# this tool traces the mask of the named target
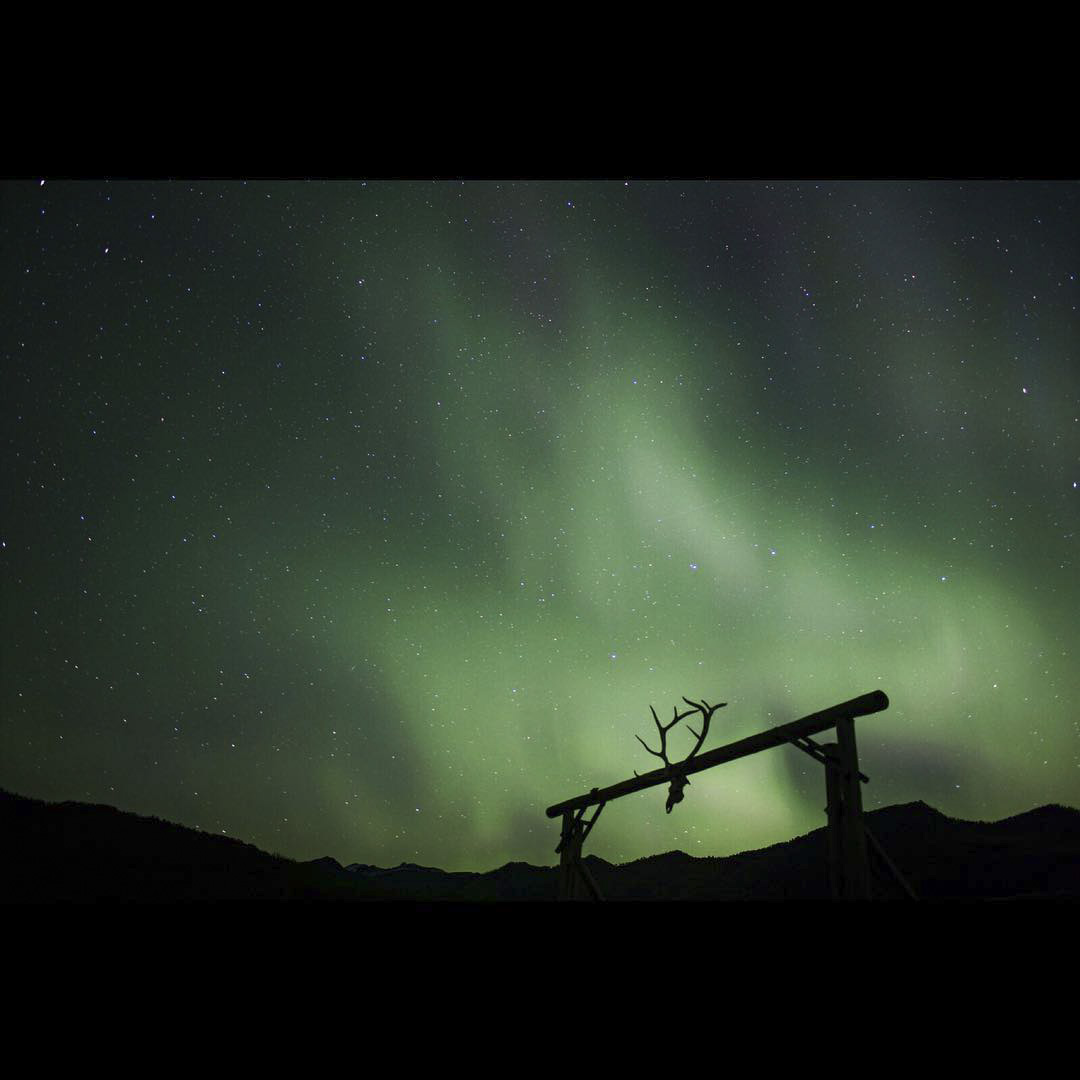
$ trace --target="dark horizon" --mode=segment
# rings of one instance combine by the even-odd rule
[[[404,863],[394,867],[344,863],[330,856],[298,864],[232,837],[207,834],[155,818],[139,817],[104,806],[78,803],[46,804],[0,790],[0,850],[7,872],[0,903],[52,903],[271,901],[386,900],[412,902],[554,901],[561,891],[559,867],[514,861],[495,868],[458,872]],[[878,901],[1026,899],[1076,900],[1080,895],[1080,809],[1047,805],[992,824],[951,819],[923,802],[871,811],[865,822],[889,853],[889,867],[876,860],[869,897]],[[585,855],[586,872],[605,900],[759,901],[818,902],[830,899],[826,830],[821,828],[765,848],[724,857],[695,857],[678,850],[654,854],[620,865],[593,854]]]

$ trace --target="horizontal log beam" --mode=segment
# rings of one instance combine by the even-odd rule
[[[881,691],[874,691],[818,712],[698,755],[685,764],[651,771],[605,788],[587,793],[547,808],[546,815],[552,819],[564,813],[607,802],[670,781],[674,774],[690,775],[768,749],[788,743],[793,739],[811,736],[833,728],[839,718],[869,715],[886,709],[889,703],[887,695]]]

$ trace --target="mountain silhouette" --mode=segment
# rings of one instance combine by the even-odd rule
[[[34,902],[263,900],[548,901],[558,894],[558,869],[513,861],[489,872],[450,872],[409,863],[387,868],[358,863],[343,865],[330,855],[304,863],[264,852],[249,844],[106,806],[72,802],[50,803],[0,791],[0,902]],[[923,899],[1080,898],[1080,810],[1057,805],[1042,806],[994,823],[952,819],[920,801],[867,812],[865,823],[917,893]],[[829,899],[825,828],[785,842],[727,857],[695,857],[677,850],[616,865],[590,853],[584,859],[605,898],[613,900],[808,901]],[[874,890],[882,899],[904,895],[884,874]]]

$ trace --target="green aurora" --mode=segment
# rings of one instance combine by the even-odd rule
[[[483,870],[511,860],[551,864],[559,832],[545,806],[653,767],[637,740],[684,695],[729,703],[714,719],[709,748],[880,687],[892,706],[857,723],[868,808],[921,798],[951,816],[993,819],[1080,794],[1077,525],[1080,502],[1079,186],[1073,183],[333,182],[32,182],[2,185],[3,281],[9,317],[0,331],[7,381],[0,785],[34,797],[102,802],[232,835],[293,857]],[[609,806],[586,848],[615,862],[673,849],[720,856],[786,839],[824,824],[821,769],[793,748],[769,752],[698,775],[670,817],[657,788]]]

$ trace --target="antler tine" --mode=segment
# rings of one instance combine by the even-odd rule
[[[641,737],[635,734],[635,737],[643,746],[650,754],[654,754],[654,756],[662,756],[651,750]]]
[[[684,760],[688,761],[695,755],[703,744],[708,734],[709,724],[711,717],[710,713],[702,711],[703,722],[700,734],[688,728],[695,737],[696,741],[694,746]]]
[[[661,759],[667,767],[672,766],[666,752],[666,740],[667,734],[676,724],[695,710],[690,710],[680,714],[675,706],[673,710],[673,719],[665,725],[659,720],[654,707],[650,705],[650,710],[660,738],[660,752],[654,751],[639,736],[635,736],[642,744],[649,753]]]
[[[700,734],[687,725],[688,729],[696,740],[695,745],[684,760],[688,761],[696,754],[703,744],[707,735],[712,714],[719,708],[723,707],[726,703],[710,706],[703,698],[700,703],[696,703],[684,697],[683,700],[692,708],[686,715],[694,711],[700,712],[703,719],[702,728]]]
[[[671,725],[664,726],[659,720],[654,709],[650,704],[650,712],[651,712],[660,737],[660,748],[659,752],[652,750],[640,736],[635,736],[648,753],[661,759],[664,763],[666,767],[670,767],[670,762],[666,753],[666,735]]]

